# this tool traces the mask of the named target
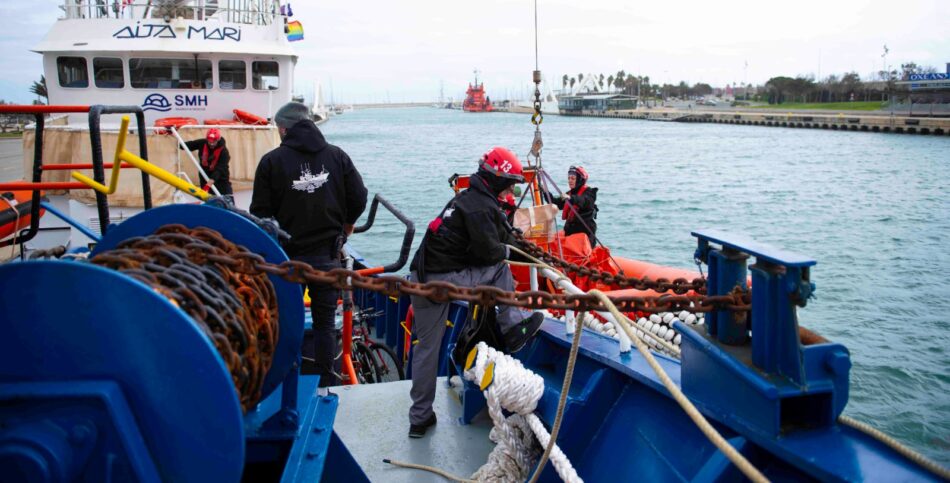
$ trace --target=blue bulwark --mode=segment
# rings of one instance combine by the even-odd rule
[[[807,345],[801,342],[796,309],[804,306],[816,288],[810,280],[810,268],[817,262],[806,256],[773,247],[746,237],[715,230],[693,231],[698,240],[696,258],[710,265],[706,294],[714,296],[749,292],[747,270],[751,273],[751,312],[722,311],[712,313],[707,332],[680,324],[674,326],[683,334],[682,355],[682,385],[684,392],[702,408],[722,421],[733,422],[749,436],[770,439],[807,430],[831,429],[847,403],[850,362],[849,353],[844,346],[824,341]],[[747,260],[754,257],[756,263],[747,267]]]

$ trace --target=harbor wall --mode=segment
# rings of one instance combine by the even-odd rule
[[[855,112],[831,114],[826,113],[796,112],[781,113],[773,111],[758,112],[750,111],[716,111],[663,109],[653,110],[586,111],[561,115],[649,120],[655,121],[713,123],[776,127],[823,129],[845,131],[875,132],[909,134],[950,135],[950,118],[897,116],[873,112]]]

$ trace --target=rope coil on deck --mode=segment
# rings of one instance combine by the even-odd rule
[[[485,384],[486,371],[491,371],[491,382],[484,390],[489,413],[495,424],[490,437],[498,443],[485,464],[472,477],[480,481],[525,481],[537,455],[537,445],[534,438],[546,447],[552,438],[534,412],[544,391],[544,380],[540,376],[525,368],[520,361],[490,347],[482,341],[476,347],[477,353],[474,366],[465,372],[466,379]],[[554,444],[551,450],[551,460],[562,479],[568,482],[582,482],[566,455]],[[505,419],[503,410],[515,412]]]
[[[120,243],[115,249],[103,252],[91,259],[92,263],[119,271],[148,285],[187,313],[214,345],[230,372],[244,412],[254,407],[260,398],[264,379],[271,366],[278,339],[278,312],[276,291],[264,272],[248,273],[237,271],[227,265],[210,261],[209,256],[230,256],[249,254],[247,250],[225,239],[216,231],[205,228],[190,229],[180,225],[165,225],[149,236],[131,238]]]

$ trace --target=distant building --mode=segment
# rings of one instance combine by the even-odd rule
[[[600,113],[619,110],[629,110],[636,109],[638,104],[638,97],[624,94],[600,94],[593,94],[563,95],[558,98],[558,108],[560,113],[564,115],[591,113]]]

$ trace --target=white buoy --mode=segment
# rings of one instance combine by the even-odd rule
[[[681,320],[684,320],[689,314],[689,312],[685,310],[683,310],[678,314],[678,318]]]
[[[676,335],[673,340],[674,345],[680,345],[681,343],[681,338],[682,340],[681,334],[676,334]]]
[[[656,334],[657,334],[662,325],[658,324],[654,324],[652,328],[650,330],[651,333]]]
[[[671,313],[665,313],[662,318],[662,321],[665,323],[669,323],[674,317],[675,316]]]
[[[642,327],[647,321],[648,320],[644,317],[642,317],[637,321],[636,325],[639,327]]]
[[[681,319],[686,323],[691,325],[696,323],[697,319],[696,315],[692,314],[688,314],[684,319]]]
[[[681,319],[677,318],[675,318],[671,320],[670,324],[669,324],[671,328],[673,327],[674,323],[681,322]]]
[[[659,314],[652,314],[649,316],[649,320],[654,323],[659,323],[663,320]]]
[[[664,339],[669,342],[670,341],[677,335],[675,331],[671,329],[664,335]]]
[[[650,331],[656,324],[651,321],[647,321],[644,325],[643,330],[646,331]]]
[[[660,337],[661,338],[665,338],[665,336],[668,330],[667,327],[663,326],[662,325],[658,331],[657,331],[656,335]]]

